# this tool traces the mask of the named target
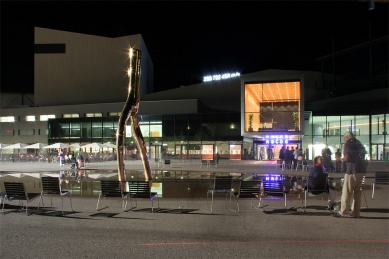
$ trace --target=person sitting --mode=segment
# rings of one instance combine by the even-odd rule
[[[309,174],[309,178],[312,179],[318,180],[318,181],[309,182],[309,189],[313,190],[311,193],[316,195],[322,193],[324,188],[323,187],[319,182],[319,180],[328,178],[328,174],[323,172],[323,157],[321,156],[316,156],[314,159],[314,165],[311,169]],[[328,194],[328,208],[329,210],[333,210],[334,200],[335,194],[335,190],[327,184],[327,190],[325,190]],[[319,191],[315,192],[314,190],[316,189]]]

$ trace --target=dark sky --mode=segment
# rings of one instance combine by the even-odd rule
[[[333,1],[329,2],[313,1],[308,2],[298,1],[282,2],[278,1],[234,2],[150,2],[146,1],[138,2],[95,1],[87,2],[72,1],[66,2],[32,2],[1,1],[1,92],[33,92],[34,26],[111,37],[115,37],[136,34],[142,34],[154,65],[154,90],[159,91],[199,83],[205,75],[229,72],[239,72],[243,74],[268,69],[321,70],[321,65],[316,59],[331,53],[333,35],[335,52],[368,41],[369,37],[369,21],[371,21],[371,39],[388,36],[388,4],[376,3],[374,10],[369,11],[367,2],[355,1]],[[387,63],[387,41],[383,53]],[[350,66],[356,66],[358,62],[350,61]]]

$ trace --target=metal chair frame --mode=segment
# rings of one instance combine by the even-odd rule
[[[261,185],[263,188],[262,181],[245,181],[241,180],[239,185],[239,191],[237,192],[231,192],[230,195],[230,205],[231,203],[231,197],[235,197],[237,209],[235,210],[231,208],[228,208],[231,210],[237,213],[239,213],[240,208],[239,205],[239,199],[248,198],[252,199],[251,200],[251,208],[254,208],[260,210],[260,205],[262,200],[261,193]],[[259,199],[259,202],[257,207],[253,207],[253,200],[255,199]]]
[[[371,194],[370,198],[373,199],[374,199],[375,189],[375,185],[385,185],[383,184],[388,185],[389,183],[389,172],[376,172],[375,175],[375,177],[371,185]]]
[[[98,207],[101,196],[103,196],[103,200],[105,198],[121,198],[122,200],[122,207],[123,211],[126,211],[127,201],[129,192],[124,192],[123,189],[122,183],[126,183],[124,182],[109,180],[103,180],[101,181],[100,182],[100,188],[101,190],[99,195],[97,204],[96,209],[98,211],[108,208],[110,205],[107,206],[99,209]]]
[[[40,200],[38,206],[38,212],[40,207],[40,203],[42,202],[44,208],[45,207],[43,197],[45,195],[50,195],[50,199],[51,203],[50,207],[52,207],[52,195],[59,195],[61,196],[62,206],[62,215],[64,215],[63,202],[63,196],[68,195],[69,193],[70,204],[72,212],[74,212],[73,208],[72,207],[72,202],[71,197],[72,191],[70,190],[62,190],[62,186],[61,186],[59,178],[51,177],[43,177],[41,178],[42,184],[42,190],[40,196]]]
[[[208,190],[207,191],[207,207],[205,210],[211,213],[213,212],[213,208],[214,194],[217,193],[225,193],[226,195],[226,207],[228,210],[227,199],[229,194],[231,194],[232,188],[232,183],[233,179],[232,176],[216,176],[213,180],[213,188]],[[209,195],[211,192],[211,206],[209,211],[208,209],[208,203]]]
[[[28,203],[33,200],[39,197],[41,193],[27,193],[25,187],[24,183],[14,182],[4,182],[5,191],[4,200],[6,197],[8,201],[11,202],[15,200],[19,200],[19,204],[23,209],[23,202],[25,199],[26,203],[26,215],[30,215],[28,213]],[[4,213],[4,205],[5,203],[3,199],[2,213]]]
[[[327,195],[327,201],[328,199],[328,195],[329,181],[328,177],[320,179],[315,179],[307,177],[306,183],[306,187],[304,191],[304,205],[302,209],[305,213],[307,205],[307,194],[310,193],[315,196],[317,195],[321,195],[322,199],[322,206],[324,206],[323,203],[323,194],[326,193]],[[310,187],[310,183],[320,183],[319,188],[311,189]]]
[[[158,206],[157,210],[154,210],[154,208],[153,203],[154,199],[158,197],[158,193],[156,192],[151,192],[151,189],[150,182],[144,181],[130,181],[128,182],[129,188],[130,204],[130,208],[125,211],[129,211],[132,210],[136,208],[137,208],[137,199],[140,198],[146,198],[151,200],[152,206],[151,211],[152,213],[156,212],[160,210],[159,203],[159,199],[157,199],[158,205]],[[132,206],[132,200],[135,199],[135,206]]]

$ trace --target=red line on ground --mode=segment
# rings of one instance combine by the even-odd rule
[[[249,245],[270,244],[275,243],[273,244],[284,243],[389,243],[389,240],[272,240],[268,241],[246,242],[171,242],[159,243],[155,243],[137,244],[140,246],[156,246],[177,245],[227,245],[234,244]]]

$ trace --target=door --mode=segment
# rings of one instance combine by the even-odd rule
[[[384,145],[382,144],[376,144],[372,143],[371,145],[371,149],[372,151],[370,157],[371,160],[384,160],[384,155],[385,157],[384,150]]]
[[[175,145],[175,158],[178,159],[187,159],[188,152],[188,148],[187,145]]]
[[[230,156],[230,160],[241,160],[242,158],[242,145],[230,144],[229,147]],[[244,154],[246,157],[249,156],[246,149],[246,154]]]
[[[154,160],[155,158],[159,158],[160,160],[161,156],[161,145],[152,145],[151,147],[150,145],[150,150],[149,154],[150,156],[150,160]]]

